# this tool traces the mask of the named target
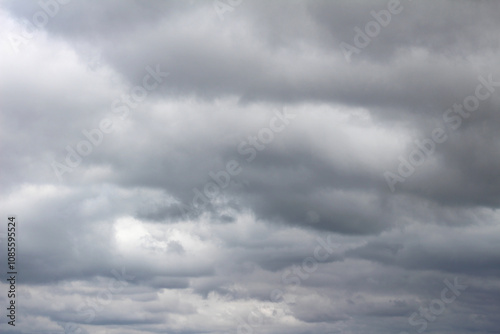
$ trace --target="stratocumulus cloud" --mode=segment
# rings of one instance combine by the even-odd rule
[[[0,302],[4,311],[0,332],[9,334],[34,332],[133,334],[168,333],[368,333],[493,333],[499,330],[500,196],[500,148],[499,2],[455,0],[298,1],[228,0],[206,1],[114,1],[46,0],[27,2],[4,0],[0,4],[1,38],[0,87],[1,189],[0,268],[6,276],[1,285]],[[15,242],[16,278],[8,281],[9,243],[14,242],[6,223],[13,214],[16,218]],[[9,290],[15,284],[16,326],[8,325]]]

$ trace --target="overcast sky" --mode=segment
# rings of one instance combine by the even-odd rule
[[[6,324],[7,281],[1,281],[2,333],[148,334],[152,333],[273,334],[499,333],[500,327],[500,131],[500,2],[483,0],[293,1],[236,0],[206,1],[58,0],[26,1],[4,0],[0,4],[0,131],[1,271],[6,274],[6,216],[15,214],[18,219],[18,283],[16,327]]]

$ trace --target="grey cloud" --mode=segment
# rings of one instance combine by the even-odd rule
[[[388,1],[233,1],[221,20],[212,1],[72,1],[67,4],[46,0],[43,6],[59,3],[57,12],[14,52],[10,38],[23,31],[23,21],[44,10],[38,2],[1,1],[2,36],[0,40],[1,144],[1,217],[16,213],[19,220],[19,268],[23,281],[19,301],[27,307],[19,315],[21,331],[62,329],[68,321],[77,323],[84,332],[135,333],[230,333],[246,322],[251,311],[261,312],[265,323],[251,329],[265,333],[382,333],[416,330],[407,319],[440,296],[445,280],[462,279],[469,287],[426,328],[426,333],[491,333],[498,329],[498,205],[499,201],[498,146],[499,94],[497,1],[401,1],[402,11],[347,62],[340,46],[342,42],[353,44],[357,26],[363,30],[374,14],[388,7]],[[447,140],[435,145],[433,153],[392,191],[383,176],[387,170],[397,173],[401,160],[409,157],[437,126],[446,130]],[[76,152],[83,141],[92,142],[83,132],[96,129],[105,117],[113,121],[113,131],[104,135],[59,181],[51,163],[67,164],[68,147]],[[78,308],[79,304],[102,294],[121,268],[133,278],[87,324]],[[254,146],[255,159],[238,147],[252,148],[251,140],[265,141],[271,118],[280,110],[297,116],[261,148]],[[448,109],[477,93],[481,78],[492,77],[493,85],[480,91],[492,93],[468,116]],[[170,74],[142,100],[137,97],[149,66]],[[215,181],[212,173],[223,173],[232,159],[243,169],[223,186]],[[203,194],[208,183],[219,186],[219,195],[194,207],[197,190]],[[120,98],[130,113],[123,115],[115,107]],[[324,254],[312,270],[303,263]],[[330,244],[317,253],[318,237]],[[270,297],[277,289],[284,294],[278,302]],[[1,332],[17,333],[2,323]],[[6,257],[0,257],[0,267],[6,267]],[[9,302],[2,293],[1,304]]]

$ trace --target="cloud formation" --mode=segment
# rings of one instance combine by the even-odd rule
[[[1,2],[0,123],[2,217],[15,213],[19,221],[19,321],[15,328],[2,322],[2,332],[12,334],[39,330],[72,333],[389,333],[484,333],[499,330],[499,240],[497,208],[500,202],[499,146],[500,90],[498,2],[484,1],[261,1],[78,1],[48,0],[29,3],[7,0]],[[0,294],[1,305],[8,303],[5,293]],[[6,268],[6,257],[1,256],[0,267]],[[346,44],[354,48],[346,55]]]

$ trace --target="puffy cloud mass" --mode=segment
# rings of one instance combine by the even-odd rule
[[[115,334],[184,333],[320,333],[437,333],[494,333],[500,329],[500,218],[497,209],[500,205],[500,85],[499,2],[456,0],[296,1],[228,0],[154,1],[43,0],[28,2],[1,0],[0,5],[0,92],[1,200],[0,267],[8,279],[8,217],[16,215],[16,298],[9,297],[10,281],[1,281],[2,334],[39,332]],[[11,300],[15,300],[16,320],[6,317]]]

